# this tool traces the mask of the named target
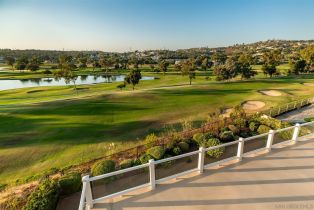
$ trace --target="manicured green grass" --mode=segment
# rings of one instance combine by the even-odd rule
[[[280,78],[222,83],[205,80],[205,76],[198,76],[192,86],[188,85],[188,78],[177,75],[166,75],[158,74],[159,79],[151,81],[143,81],[136,87],[137,91],[130,91],[131,87],[121,91],[116,89],[117,83],[92,85],[85,85],[86,89],[76,92],[70,87],[58,87],[32,88],[4,91],[0,91],[0,177],[1,183],[11,183],[18,179],[41,173],[54,167],[60,168],[79,163],[139,144],[144,136],[152,132],[160,132],[165,124],[175,124],[185,119],[192,120],[206,120],[208,114],[216,110],[220,107],[231,107],[247,100],[260,100],[266,103],[265,109],[270,107],[303,97],[308,97],[314,93],[314,88],[299,83],[306,82],[314,82],[314,76],[306,76],[295,78]],[[264,89],[276,89],[285,93],[282,97],[274,97],[262,95],[257,91]],[[28,93],[35,90],[43,90],[38,92]],[[42,101],[35,104],[24,104]],[[55,100],[65,98],[69,100]],[[41,102],[46,100],[51,102]]]

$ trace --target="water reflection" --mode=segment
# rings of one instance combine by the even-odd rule
[[[30,79],[8,80],[0,80],[0,90],[4,90],[20,88],[32,87],[45,86],[58,86],[73,85],[71,84],[66,84],[65,80],[63,78],[59,80],[58,81],[53,78],[32,78]],[[89,84],[106,83],[119,82],[124,81],[125,76],[123,75],[115,75],[117,76],[109,75],[81,75],[83,76],[78,76],[76,81],[74,82],[78,85]],[[144,76],[141,80],[154,80],[154,77],[148,77]]]

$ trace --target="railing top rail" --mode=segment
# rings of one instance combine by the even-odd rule
[[[89,178],[89,181],[93,181],[101,179],[120,174],[132,171],[146,167],[150,164],[146,163],[138,166],[136,166],[129,168],[120,170],[105,174]],[[196,151],[195,151],[176,156],[163,159],[155,161],[155,164],[159,164],[165,162],[182,158],[196,154],[197,154],[201,151],[198,150]],[[223,147],[229,146],[232,145],[236,144],[241,140],[237,140],[232,142],[222,144],[204,149],[205,152]],[[243,138],[244,141],[247,141],[266,136],[269,134],[267,133],[263,133],[265,134],[261,134],[254,136],[246,138]],[[295,128],[295,125],[289,127],[276,130],[273,131],[276,133],[284,131]],[[300,125],[300,126],[304,126],[314,124],[314,120],[313,122],[309,122],[301,124]]]
[[[280,129],[276,130],[273,131],[276,133],[288,130],[293,129],[297,126],[294,126],[296,125],[292,126]]]
[[[314,124],[314,121],[309,122],[300,124],[300,126],[304,126],[312,124]]]
[[[269,134],[267,133],[262,133],[264,134],[260,134],[258,135],[245,138],[242,139],[245,141],[247,141],[262,137],[266,136]]]
[[[89,178],[89,181],[93,181],[105,178],[109,178],[108,177],[124,173],[132,171],[139,169],[144,168],[149,166],[149,163],[145,163],[145,164],[140,165],[124,169],[119,170],[112,172],[97,176],[96,176]]]
[[[314,121],[311,122],[301,124],[297,123],[296,125],[276,130],[271,130],[267,133],[265,133],[258,135],[246,138],[239,138],[238,140],[206,148],[202,148],[202,147],[198,150],[183,154],[155,161],[151,161],[148,163],[124,169],[119,170],[109,173],[93,177],[86,176],[82,178],[83,184],[81,197],[80,199],[79,210],[83,210],[85,208],[85,204],[88,204],[90,201],[90,197],[88,200],[86,197],[86,193],[91,197],[90,192],[86,192],[87,188],[90,189],[89,182],[93,181],[128,172],[147,167],[149,167],[150,172],[155,173],[155,165],[166,162],[198,154],[202,154],[205,152],[212,150],[217,149],[228,146],[237,144],[239,143],[237,152],[236,156],[231,157],[231,159],[242,157],[243,151],[243,146],[246,144],[240,143],[250,140],[268,136],[270,134],[271,134],[268,138],[266,148],[270,151],[274,135],[272,134],[292,129],[294,129],[294,133],[292,139],[288,141],[293,141],[297,142],[298,134],[298,128],[302,126],[310,125],[314,125]],[[100,201],[104,199],[111,198],[115,196],[124,194],[125,193],[142,187],[152,185],[150,186],[155,186],[155,176],[153,175],[151,179],[154,182],[152,182],[122,191],[106,196],[92,200],[92,204],[93,203]],[[198,170],[201,174],[201,167],[199,166],[204,166],[204,162],[202,162],[202,157],[204,160],[204,155],[199,155],[198,167],[189,171],[194,171]],[[176,173],[175,175],[164,178],[159,180],[163,180],[179,176]],[[231,160],[228,158],[216,162],[212,164],[220,163],[222,161]]]

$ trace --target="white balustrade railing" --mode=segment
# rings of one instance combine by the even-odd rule
[[[94,204],[101,202],[107,199],[122,195],[132,191],[146,187],[150,187],[151,191],[155,189],[157,184],[159,184],[168,180],[194,172],[203,173],[204,169],[227,162],[231,160],[235,160],[242,161],[243,156],[253,152],[257,152],[261,150],[270,151],[273,145],[274,139],[275,134],[281,132],[293,129],[292,138],[283,142],[290,141],[296,143],[298,139],[300,133],[301,127],[306,126],[314,126],[314,122],[309,122],[301,124],[298,123],[293,126],[277,130],[271,130],[267,133],[245,138],[240,137],[239,140],[234,141],[207,148],[200,147],[199,150],[159,160],[149,160],[148,163],[124,169],[101,175],[93,177],[85,176],[82,178],[83,184],[81,197],[79,206],[79,210],[92,209]],[[93,199],[91,187],[91,182],[94,181],[122,174],[144,168],[148,168],[149,172],[149,183],[144,184],[118,192],[99,198]],[[156,175],[155,171],[156,165],[170,161],[192,156],[193,155],[198,155],[197,167],[192,169],[163,178],[156,180]],[[237,151],[236,155],[232,157],[224,159],[205,165],[205,153],[211,150],[217,149],[237,144],[238,144]],[[245,142],[267,136],[266,147],[258,149],[245,153],[243,152],[245,147]]]
[[[283,113],[294,110],[294,109],[303,107],[303,106],[311,104],[313,100],[312,96],[311,98],[307,98],[296,101],[294,101],[287,103],[287,104],[276,107],[274,107],[269,110],[262,112],[270,116],[277,116]]]

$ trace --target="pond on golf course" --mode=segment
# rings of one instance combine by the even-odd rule
[[[20,88],[38,87],[45,86],[57,86],[74,85],[71,81],[68,85],[63,78],[59,80],[57,80],[53,78],[33,78],[31,79],[8,79],[0,80],[0,90],[6,90]],[[76,82],[75,80],[76,85],[86,85],[90,84],[107,83],[120,82],[124,81],[125,75],[82,75],[77,77]],[[143,75],[141,80],[154,80],[154,77],[144,76]]]

